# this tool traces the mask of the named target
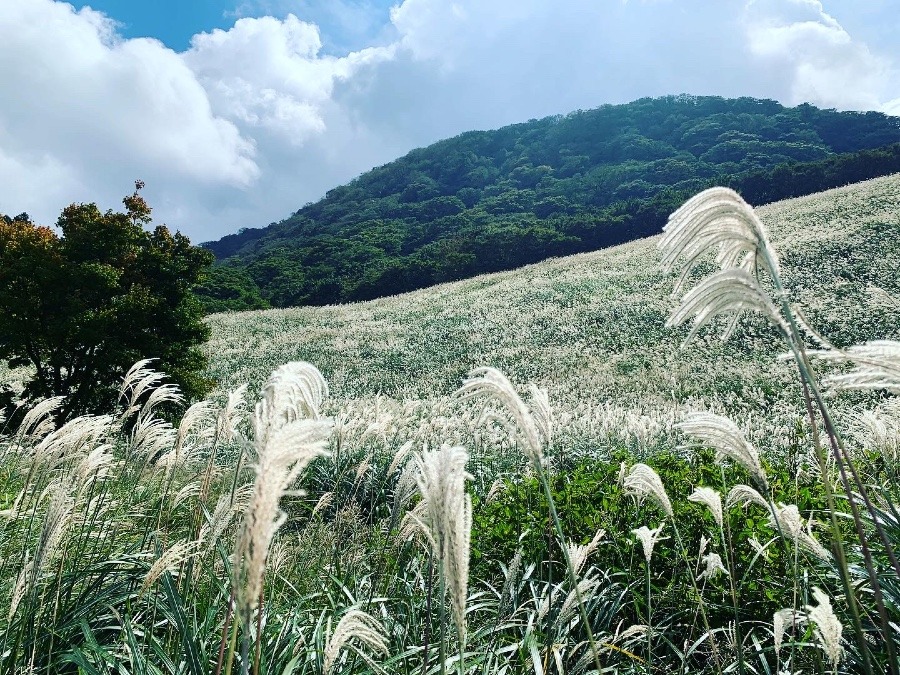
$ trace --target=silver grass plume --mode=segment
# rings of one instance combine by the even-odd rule
[[[21,599],[33,588],[46,568],[54,558],[73,518],[74,501],[70,494],[70,485],[60,480],[56,480],[44,491],[52,494],[46,513],[33,559],[29,561],[26,556],[26,563],[20,571],[14,587],[9,616],[13,616]]]
[[[514,430],[533,466],[540,467],[543,460],[543,447],[550,444],[552,437],[552,418],[546,394],[536,388],[532,388],[532,407],[527,405],[504,374],[495,368],[483,367],[471,371],[469,377],[456,393],[464,399],[484,395],[494,398],[504,406],[514,424]]]
[[[605,531],[601,529],[597,531],[591,541],[585,545],[580,545],[568,541],[567,546],[574,574],[578,575],[589,557],[598,547],[600,542],[605,535]]]
[[[823,560],[828,561],[831,557],[830,553],[811,533],[811,523],[805,523],[796,505],[786,505],[779,503],[769,515],[770,524],[779,528],[782,534]]]
[[[568,625],[574,617],[575,613],[578,612],[578,598],[589,598],[600,584],[600,579],[592,576],[589,574],[577,581],[577,592],[574,588],[569,591],[561,606],[556,620],[562,625]]]
[[[212,419],[213,411],[213,406],[211,402],[204,400],[192,404],[184,413],[175,434],[173,448],[159,458],[157,464],[165,466],[169,473],[183,465],[188,459],[189,453],[204,444],[210,442],[214,433],[214,426],[206,423]]]
[[[138,402],[143,394],[164,380],[165,375],[147,366],[156,359],[147,358],[139,361],[132,365],[125,375],[118,393],[118,399],[120,403],[125,403],[125,409],[122,415],[123,420],[140,409]]]
[[[708,412],[693,412],[687,414],[682,422],[674,425],[686,434],[695,438],[716,450],[716,461],[720,463],[725,456],[737,463],[750,473],[760,486],[767,488],[767,477],[761,465],[758,452],[754,446],[746,440],[739,428],[729,418]]]
[[[410,453],[413,446],[413,441],[407,441],[396,451],[388,468],[386,475],[389,476],[393,475],[395,471],[402,467]]]
[[[200,493],[201,485],[199,481],[192,481],[187,483],[177,492],[172,500],[172,508],[175,509],[182,503],[190,499],[196,498]]]
[[[236,548],[234,571],[235,596],[246,620],[256,606],[262,585],[268,551],[276,532],[287,518],[279,506],[281,497],[286,494],[307,465],[315,458],[327,454],[325,447],[331,426],[327,421],[319,419],[319,407],[327,390],[324,379],[316,368],[309,363],[291,362],[275,370],[264,387],[262,400],[257,404],[253,418],[254,446],[257,455],[256,476]]]
[[[698,577],[698,579],[704,578],[708,580],[713,580],[720,574],[730,575],[724,565],[720,555],[714,552],[710,552],[702,557],[702,562],[705,566],[704,570]]]
[[[376,619],[362,610],[350,609],[342,617],[327,641],[324,652],[323,663],[323,674],[329,675],[337,661],[342,649],[352,641],[358,641],[373,651],[386,656],[388,652],[388,646],[383,627]],[[360,649],[354,649],[370,667],[374,665],[370,657]]]
[[[726,497],[725,506],[729,509],[735,506],[745,507],[751,503],[758,505],[767,510],[769,509],[769,505],[765,498],[756,490],[749,486],[742,484],[738,484],[731,489]]]
[[[784,632],[786,628],[801,624],[803,620],[804,616],[803,612],[789,608],[776,611],[773,616],[773,638],[776,654],[779,653],[782,645]]]
[[[854,363],[855,367],[847,373],[830,375],[824,378],[823,383],[834,390],[856,390],[885,389],[895,394],[900,394],[900,341],[880,340],[852,346],[844,350],[826,350],[809,353],[824,360],[843,362],[849,361]]]
[[[651,467],[641,462],[633,465],[623,481],[624,493],[635,497],[639,502],[646,497],[651,498],[667,516],[672,517],[673,513],[672,506],[661,479]]]
[[[329,508],[333,502],[334,498],[334,491],[329,491],[324,493],[323,493],[316,503],[311,514],[311,518],[315,518],[316,514]]]
[[[235,514],[246,509],[251,493],[252,485],[242,485],[237,489],[233,499],[231,495],[227,493],[220,496],[213,511],[208,520],[202,527],[197,540],[201,542],[207,550],[213,548],[230,524]],[[195,573],[199,570],[200,566],[196,566]]]
[[[464,448],[445,446],[439,450],[419,452],[415,457],[417,469],[416,480],[424,506],[418,521],[432,548],[435,558],[441,562],[445,581],[450,598],[453,616],[461,643],[465,643],[466,627],[465,609],[467,598],[472,510],[471,497],[465,491],[465,480],[473,478],[465,469],[468,455]]]
[[[147,572],[139,593],[141,596],[153,586],[160,577],[167,572],[172,573],[183,563],[200,553],[202,542],[199,540],[179,541],[164,551]]]
[[[832,666],[836,669],[843,655],[843,650],[841,645],[842,625],[833,610],[829,597],[820,588],[813,588],[812,592],[817,605],[806,605],[806,619],[815,624],[814,633],[821,647],[831,661]]]
[[[704,505],[708,508],[716,523],[721,531],[723,527],[723,507],[720,493],[712,488],[700,486],[688,497],[688,500],[697,503]]]
[[[667,539],[667,537],[661,537],[661,532],[665,523],[661,523],[660,525],[653,529],[643,526],[632,531],[642,546],[645,559],[649,566],[654,548],[657,542]]]
[[[109,416],[95,416],[87,415],[71,419],[62,426],[43,437],[33,450],[33,469],[41,468],[51,471],[74,460],[79,460],[109,432],[113,419]]]
[[[26,437],[32,440],[36,440],[44,436],[54,430],[55,424],[51,416],[54,411],[60,407],[65,399],[65,396],[57,396],[42,400],[33,406],[25,415],[22,422],[19,427],[18,434],[22,437]]]
[[[174,444],[176,432],[169,422],[153,416],[140,414],[136,424],[130,436],[126,455],[138,457],[148,462],[163,455],[165,450],[169,448]]]
[[[671,215],[659,243],[663,271],[670,272],[683,260],[681,273],[672,292],[676,295],[685,284],[691,271],[708,251],[715,251],[719,271],[708,277],[685,296],[680,306],[667,322],[669,326],[681,325],[693,314],[695,325],[687,339],[691,339],[702,326],[718,315],[732,314],[732,318],[722,336],[725,340],[733,330],[742,310],[757,310],[785,332],[787,326],[779,311],[760,284],[758,277],[759,269],[764,267],[774,279],[780,277],[779,262],[769,242],[766,229],[753,210],[734,190],[717,186],[695,195]]]
[[[220,411],[217,417],[216,433],[218,438],[224,442],[230,442],[239,436],[238,425],[245,401],[244,396],[247,388],[247,384],[242,384],[234,390],[228,393],[225,406]]]

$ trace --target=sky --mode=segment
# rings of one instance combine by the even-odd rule
[[[646,97],[679,94],[768,97],[790,106],[807,101],[822,108],[900,112],[900,0],[152,0],[100,0],[70,4],[53,0],[0,0],[0,209],[0,213],[28,212],[37,223],[53,224],[64,206],[74,202],[95,202],[103,209],[122,209],[121,200],[141,178],[156,223],[165,223],[198,243],[281,220],[334,187],[411,150],[460,133]]]

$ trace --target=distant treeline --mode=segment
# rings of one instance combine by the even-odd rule
[[[900,171],[900,126],[896,118],[877,113],[840,113],[807,105],[786,109],[773,101],[680,96],[639,101],[514,125],[494,131],[472,132],[415,151],[329,192],[324,199],[267,228],[246,230],[205,245],[221,260],[197,292],[208,311],[345,302],[389,295],[484,273],[514,268],[551,257],[607,247],[659,232],[670,213],[692,194],[717,183],[735,188],[753,205],[806,194]]]

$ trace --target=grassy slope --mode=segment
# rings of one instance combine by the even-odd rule
[[[715,392],[725,399],[737,392],[744,401],[764,396],[779,398],[776,386],[791,379],[785,367],[772,363],[781,348],[763,324],[752,320],[725,346],[711,335],[685,350],[679,348],[682,332],[664,328],[673,280],[659,271],[655,237],[606,250],[552,260],[513,271],[489,275],[366,303],[213,315],[209,320],[214,333],[208,347],[213,374],[226,388],[247,380],[255,387],[277,364],[294,359],[309,360],[323,370],[338,398],[366,397],[379,392],[397,398],[427,398],[452,392],[470,368],[480,365],[498,366],[517,382],[533,381],[549,388],[557,400],[601,400],[611,396],[626,402],[648,402]],[[900,174],[772,205],[759,209],[782,256],[785,278],[813,325],[839,344],[899,336],[890,312],[878,311],[890,302],[876,288],[900,297],[895,265],[900,261]]]

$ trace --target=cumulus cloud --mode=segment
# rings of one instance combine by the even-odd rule
[[[769,68],[784,74],[789,93],[786,98],[788,103],[812,102],[822,106],[843,109],[871,110],[885,107],[890,85],[896,81],[897,72],[889,60],[872,53],[866,44],[854,40],[835,18],[828,14],[819,0],[755,0],[746,7],[745,20],[751,52]]]
[[[791,104],[803,101],[843,109],[882,109],[900,112],[897,64],[850,33],[815,0],[407,0],[382,13],[382,29],[372,28],[377,5],[370,0],[340,0],[340,13],[312,12],[312,0],[253,0],[247,6],[291,7],[296,14],[238,18],[230,29],[195,35],[189,49],[179,55],[153,39],[122,40],[111,18],[52,0],[1,0],[0,5],[0,93],[15,104],[0,107],[0,211],[27,211],[48,223],[69,201],[92,200],[114,208],[135,177],[144,179],[156,216],[200,241],[281,219],[327,190],[414,148],[466,130],[491,128],[516,121],[647,96],[682,93],[767,97]],[[363,12],[350,42],[370,41],[351,51],[334,49],[341,42],[311,19],[352,26],[355,11]]]
[[[240,125],[263,128],[280,136],[282,140],[300,146],[312,135],[326,131],[322,108],[330,100],[335,81],[349,79],[358,68],[390,58],[391,48],[371,48],[339,58],[319,55],[322,44],[317,26],[301,21],[291,13],[284,20],[268,17],[239,19],[231,29],[199,34],[192,39],[191,48],[182,58],[204,85],[216,112]]]
[[[0,11],[0,64],[0,88],[6,102],[0,116],[0,203],[11,210],[27,209],[47,217],[44,205],[76,188],[89,190],[90,195],[124,194],[129,183],[118,185],[122,175],[161,178],[245,187],[258,177],[252,140],[241,136],[234,124],[213,115],[205,91],[193,73],[176,54],[150,39],[119,40],[112,21],[88,8],[76,13],[70,5],[42,0],[5,0]],[[71,194],[70,202],[89,196]],[[25,168],[26,182],[16,167]]]

